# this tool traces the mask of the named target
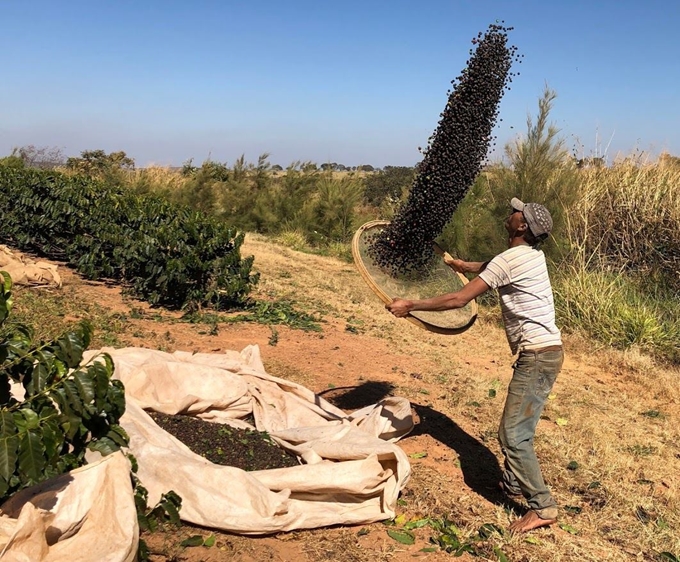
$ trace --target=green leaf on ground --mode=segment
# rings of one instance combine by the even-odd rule
[[[425,458],[428,456],[427,452],[417,452],[419,453],[415,453],[409,454],[409,457],[414,459],[418,459]]]
[[[641,415],[647,417],[652,418],[656,418],[663,417],[663,414],[658,410],[647,410],[649,411],[641,412]]]
[[[415,536],[411,532],[403,530],[393,529],[388,529],[387,534],[393,539],[402,544],[406,545],[410,545],[414,544],[415,540]]]
[[[204,545],[204,538],[200,535],[194,535],[180,542],[180,546],[185,547],[195,547]]]
[[[579,531],[573,527],[567,524],[563,523],[558,526],[563,530],[571,534],[576,535],[577,535]]]
[[[478,535],[483,539],[487,539],[493,535],[493,534],[497,534],[502,536],[504,533],[503,529],[497,525],[490,523],[486,523],[481,526],[478,531]]]
[[[499,562],[509,562],[507,557],[498,547],[494,547],[493,552],[494,550],[494,553],[497,557]]]
[[[430,524],[430,518],[422,518],[407,522],[404,526],[404,530],[409,530],[414,529],[421,528]]]
[[[529,537],[525,538],[524,542],[534,545],[539,545],[540,543],[540,541],[534,537]]]

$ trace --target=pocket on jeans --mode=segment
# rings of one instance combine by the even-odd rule
[[[539,362],[539,388],[541,393],[546,395],[549,394],[560,371],[563,363],[563,354],[560,352],[549,352],[540,357]]]

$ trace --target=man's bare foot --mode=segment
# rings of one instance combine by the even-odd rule
[[[537,513],[533,511],[529,511],[522,517],[512,523],[509,527],[510,533],[524,533],[540,527],[548,526],[556,523],[557,519],[543,519],[539,517]]]

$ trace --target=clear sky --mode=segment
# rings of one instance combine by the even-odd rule
[[[559,94],[551,117],[570,147],[584,155],[629,154],[638,149],[658,153],[665,150],[680,156],[680,0],[657,0],[361,0],[135,0],[98,1],[64,0],[1,0],[0,5],[0,51],[3,55],[0,89],[0,156],[21,145],[60,147],[69,156],[88,149],[123,150],[141,166],[149,164],[178,165],[192,157],[197,164],[209,157],[230,164],[243,153],[249,162],[268,151],[271,161],[285,166],[297,160],[346,164],[413,165],[419,160],[418,146],[425,146],[438,121],[451,81],[460,74],[469,56],[470,39],[498,19],[515,28],[509,38],[525,59],[512,70],[520,72],[501,102],[496,151],[526,127],[527,114],[535,114],[538,100],[546,84]]]

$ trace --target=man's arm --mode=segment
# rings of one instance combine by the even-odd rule
[[[477,277],[471,281],[458,291],[427,299],[416,300],[396,299],[391,303],[385,306],[395,317],[405,317],[412,311],[442,311],[464,307],[468,303],[482,294],[490,288],[481,278]]]
[[[444,260],[446,264],[454,270],[460,273],[465,273],[478,274],[482,272],[487,266],[488,262],[467,262],[463,260],[452,258],[445,258]]]

